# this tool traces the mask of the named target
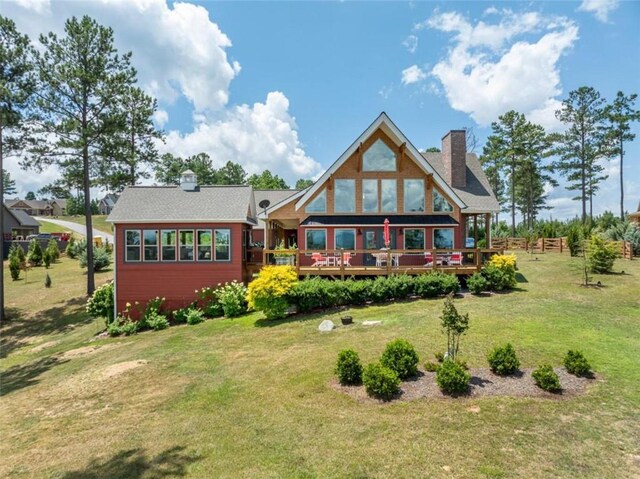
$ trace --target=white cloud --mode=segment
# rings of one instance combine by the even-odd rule
[[[577,10],[593,13],[596,18],[603,23],[609,23],[609,13],[618,8],[619,0],[583,0]]]
[[[158,109],[154,114],[153,116],[153,120],[155,124],[156,124],[158,128],[163,128],[166,123],[168,122],[169,118],[169,116],[168,112],[162,109]]]
[[[301,177],[307,178],[317,176],[321,171],[321,165],[305,154],[297,133],[295,120],[289,113],[289,101],[282,92],[270,92],[265,102],[252,105],[241,105],[231,108],[218,118],[200,118],[193,132],[186,134],[173,131],[168,134],[166,144],[160,147],[163,152],[168,151],[181,156],[187,156],[206,151],[218,167],[229,161],[240,163],[249,174],[258,173],[266,168],[281,175],[290,183]]]
[[[393,91],[393,85],[389,84],[391,85],[383,86],[378,92],[378,94],[385,100],[389,98],[389,97]]]
[[[50,0],[16,0],[16,3],[21,6],[21,7],[39,14],[46,13],[50,12]]]
[[[407,49],[410,53],[414,53],[416,50],[418,46],[418,37],[414,35],[409,35],[402,43]]]
[[[535,12],[516,14],[509,10],[501,10],[498,24],[490,24],[480,21],[474,24],[456,12],[437,14],[420,24],[417,28],[430,28],[453,34],[451,47],[446,57],[436,64],[430,73],[441,82],[450,105],[455,109],[467,113],[479,124],[484,126],[489,124],[506,111],[514,109],[534,118],[537,122],[550,129],[561,127],[555,119],[554,112],[558,105],[556,97],[562,92],[558,64],[560,59],[574,44],[578,37],[578,28],[575,23],[564,17],[545,17]],[[537,38],[529,41],[524,36]]]
[[[401,80],[404,85],[407,85],[419,82],[425,79],[427,77],[426,73],[420,68],[415,64],[407,68],[402,71],[402,80]]]

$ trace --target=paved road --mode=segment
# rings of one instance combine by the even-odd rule
[[[62,227],[66,230],[70,230],[81,234],[86,236],[86,226],[72,222],[50,218],[48,217],[43,217],[41,220],[56,224]],[[114,239],[112,234],[107,233],[94,229],[93,230],[93,236],[101,236],[107,241],[112,244],[114,243]]]

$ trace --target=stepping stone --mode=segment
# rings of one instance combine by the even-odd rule
[[[369,320],[370,321],[364,321],[362,324],[365,326],[372,326],[382,324],[382,321],[378,320],[373,321]]]
[[[319,325],[318,329],[319,331],[324,332],[333,330],[335,328],[335,324],[330,320],[325,320]]]

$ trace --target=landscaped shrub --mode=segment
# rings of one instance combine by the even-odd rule
[[[13,245],[12,246],[9,252],[9,268],[11,277],[13,281],[17,281],[19,279],[20,273],[22,266],[22,264],[20,260],[20,256],[16,248],[18,248],[24,253],[21,247]]]
[[[447,357],[452,360],[456,359],[459,349],[460,337],[466,332],[469,327],[469,313],[463,315],[458,312],[453,302],[453,294],[449,294],[445,299],[443,311],[441,318],[441,324],[443,331],[447,336]]]
[[[76,243],[75,237],[71,236],[68,241],[65,251],[65,252],[67,256],[68,257],[72,259],[76,258],[77,254]]]
[[[199,309],[195,308],[189,308],[185,313],[185,319],[186,323],[190,325],[194,325],[203,322],[204,320],[203,312]]]
[[[362,377],[362,381],[368,394],[375,397],[385,400],[391,400],[399,391],[400,380],[397,375],[393,370],[378,363],[371,363],[363,370]]]
[[[579,256],[582,246],[583,236],[581,227],[577,225],[572,225],[569,229],[567,233],[567,245],[569,249],[571,257],[575,257]]]
[[[584,356],[580,351],[569,350],[565,356],[563,361],[564,365],[568,372],[574,375],[579,376],[587,376],[591,375],[591,367],[589,363]]]
[[[170,324],[166,316],[162,314],[157,311],[151,310],[145,317],[146,328],[147,327],[154,330],[160,330],[168,328]]]
[[[351,279],[343,282],[344,289],[348,292],[349,304],[358,305],[362,305],[371,300],[370,290],[372,281],[368,279],[354,280]]]
[[[125,335],[127,336],[135,334],[140,330],[140,324],[138,321],[134,321],[129,318],[124,316],[118,315],[112,323],[107,326],[107,331],[110,336],[114,336]]]
[[[38,239],[35,238],[31,240],[28,248],[27,257],[28,262],[34,266],[38,266],[42,263],[43,259],[43,253]]]
[[[194,308],[194,306],[191,306],[187,307],[172,311],[171,315],[173,320],[176,324],[182,324],[187,323],[187,317],[190,310]]]
[[[328,285],[329,281],[318,277],[311,277],[298,282],[291,290],[289,294],[289,300],[297,306],[299,312],[309,312],[318,309],[325,309],[331,306],[333,300],[328,294]]]
[[[58,243],[56,239],[52,238],[51,238],[48,243],[46,250],[50,252],[49,253],[51,258],[51,262],[55,262],[59,259],[60,255],[60,253]]]
[[[115,320],[114,311],[114,286],[112,281],[97,288],[87,302],[86,309],[87,312],[90,316],[95,318],[100,317],[105,319],[105,323],[107,327]]]
[[[414,294],[414,282],[412,277],[406,274],[401,274],[387,277],[389,284],[389,288],[394,299],[399,300],[406,299]]]
[[[389,301],[394,298],[394,291],[391,282],[387,278],[383,276],[379,276],[372,281],[370,285],[370,297],[373,302],[377,303],[381,303]]]
[[[362,366],[357,352],[351,349],[346,349],[339,352],[335,372],[340,383],[344,385],[351,385],[360,384],[362,381]]]
[[[495,374],[502,375],[508,375],[513,374],[520,368],[520,363],[516,355],[515,348],[508,342],[505,346],[496,347],[488,354],[487,359],[491,369]]]
[[[247,299],[249,307],[263,312],[267,319],[279,319],[285,317],[288,306],[288,295],[298,282],[298,276],[296,270],[290,266],[265,266],[260,272],[259,276],[249,284]]]
[[[592,235],[589,240],[587,246],[587,254],[590,270],[594,273],[609,273],[612,271],[614,262],[619,255],[619,251],[616,245],[606,241],[600,235]]]
[[[482,276],[487,280],[487,289],[494,291],[500,291],[513,288],[516,284],[515,271],[510,269],[509,267],[501,268],[491,263],[487,263],[483,267],[481,271]]]
[[[84,239],[77,241],[72,237],[71,237],[70,241],[67,246],[66,252],[68,257],[73,258],[79,258],[84,251],[86,254],[87,244],[86,239]]]
[[[111,257],[104,248],[94,247],[93,250],[93,257],[94,271],[98,272],[103,270],[110,266],[111,262]],[[83,268],[87,268],[87,253],[86,248],[80,252],[78,256],[80,266]]]
[[[234,281],[224,285],[217,290],[217,294],[224,313],[224,317],[235,317],[247,312],[247,289],[244,284]]]
[[[436,372],[436,382],[442,391],[449,394],[460,394],[465,393],[468,389],[471,376],[461,365],[450,359],[445,359]]]
[[[440,366],[440,364],[435,362],[429,361],[425,363],[424,367],[426,371],[431,372],[437,372]]]
[[[203,314],[207,317],[213,318],[222,316],[224,313],[218,297],[218,289],[214,289],[210,287],[204,287],[200,290],[196,290],[195,292],[198,297],[198,305],[203,312]]]
[[[554,392],[561,390],[560,382],[558,376],[553,369],[551,365],[547,364],[543,364],[536,369],[532,372],[532,376],[537,386],[547,391]]]
[[[419,357],[412,344],[403,339],[397,339],[388,343],[381,357],[380,361],[382,365],[391,369],[397,374],[400,379],[406,379],[417,375],[417,368],[419,361]]]
[[[434,272],[416,276],[413,281],[414,285],[414,293],[419,296],[425,298],[431,298],[452,293],[457,293],[460,288],[460,284],[458,278],[454,275],[441,272]]]
[[[468,290],[473,294],[480,294],[488,289],[489,285],[487,281],[483,275],[477,272],[472,275],[468,277],[466,281]]]
[[[52,284],[52,281],[48,273],[47,272],[45,278],[44,282],[44,286],[47,288],[50,288]]]
[[[48,269],[52,261],[51,255],[49,250],[47,249],[45,249],[42,255],[42,260],[44,264],[46,269]]]

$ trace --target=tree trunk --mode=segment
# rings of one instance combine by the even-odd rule
[[[3,168],[3,128],[0,124],[0,193],[0,323],[4,321],[5,317],[4,304],[4,176],[2,168]]]
[[[82,113],[82,144],[83,176],[84,206],[85,216],[86,236],[87,248],[86,252],[87,258],[87,295],[91,296],[95,290],[94,269],[94,261],[92,219],[90,190],[89,157],[87,131],[87,114],[85,106]],[[85,100],[85,105],[88,103]]]
[[[624,194],[623,173],[623,157],[624,153],[622,135],[619,139],[620,141],[620,217],[624,222]]]
[[[511,229],[512,237],[515,237],[515,161],[512,157],[511,172],[511,224],[512,222]]]

